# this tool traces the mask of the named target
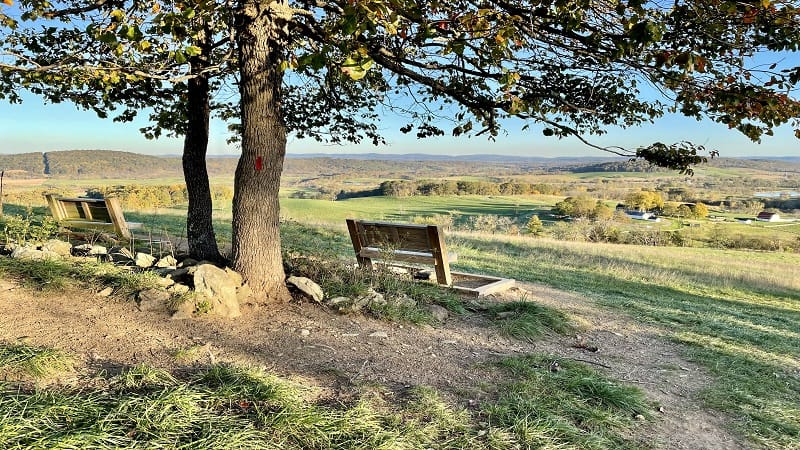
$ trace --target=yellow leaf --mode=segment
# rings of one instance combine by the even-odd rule
[[[13,6],[13,0],[3,0],[3,3],[8,6]]]

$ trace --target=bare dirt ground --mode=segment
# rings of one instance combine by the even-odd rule
[[[640,427],[639,439],[665,449],[746,449],[742,439],[728,431],[727,418],[703,408],[697,398],[698,392],[712,381],[702,369],[680,357],[680,348],[661,336],[659,330],[645,327],[627,317],[599,308],[583,297],[541,286],[526,284],[486,301],[530,300],[556,307],[568,313],[583,329],[581,339],[598,351],[576,348],[576,336],[547,336],[530,343],[499,336],[484,315],[473,313],[448,318],[443,324],[433,327],[388,323],[360,315],[342,315],[315,304],[294,303],[278,309],[243,307],[243,317],[235,320],[200,319],[188,321],[171,321],[167,312],[140,311],[134,302],[97,296],[88,291],[73,291],[47,295],[21,289],[12,282],[0,278],[0,342],[14,342],[21,339],[31,345],[55,347],[77,356],[80,370],[88,374],[99,368],[111,371],[143,362],[176,371],[190,364],[176,357],[177,350],[195,348],[196,363],[230,362],[259,365],[282,376],[299,377],[322,387],[330,395],[345,396],[361,383],[377,383],[396,393],[411,385],[430,385],[460,405],[476,404],[501,375],[491,364],[504,356],[542,351],[588,363],[618,380],[641,388],[661,409],[650,424]]]

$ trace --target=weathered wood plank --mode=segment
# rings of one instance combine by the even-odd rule
[[[398,261],[419,263],[433,265],[437,275],[437,282],[446,285],[452,284],[452,279],[450,275],[449,264],[457,259],[456,255],[447,252],[444,242],[442,230],[436,226],[367,221],[361,221],[353,219],[346,219],[348,229],[356,256],[359,263],[362,267],[372,267],[372,259],[379,259],[385,262]]]
[[[46,194],[46,198],[52,214],[55,219],[67,226],[82,228],[110,229],[115,231],[117,235],[125,239],[132,239],[130,228],[140,228],[142,223],[130,223],[125,221],[123,212],[118,199],[114,197],[104,199],[82,198],[60,198],[51,194]]]

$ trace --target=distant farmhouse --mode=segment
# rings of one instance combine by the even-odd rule
[[[756,220],[766,222],[776,222],[780,221],[780,217],[778,213],[770,212],[766,211],[762,211],[757,215]]]
[[[654,217],[654,214],[649,212],[633,210],[625,210],[625,213],[629,218],[637,220],[648,220]]]

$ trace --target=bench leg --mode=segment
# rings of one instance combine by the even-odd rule
[[[442,233],[439,227],[431,224],[428,228],[428,232],[429,240],[433,248],[431,250],[434,258],[436,277],[437,275],[437,283],[448,286],[452,285],[452,277],[447,259],[447,250],[444,241],[441,237]]]
[[[118,198],[114,197],[105,198],[106,207],[109,213],[109,216],[117,234],[124,239],[130,240],[132,236],[125,220],[123,212]]]
[[[353,219],[346,219],[348,230],[356,257],[358,263],[360,267],[365,268],[372,268],[372,262],[370,258],[360,256],[361,251],[363,247],[361,241],[357,225]]]

